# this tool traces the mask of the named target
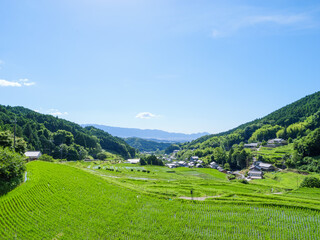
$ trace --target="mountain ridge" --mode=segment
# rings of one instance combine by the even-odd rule
[[[150,140],[159,140],[175,142],[184,142],[191,141],[198,138],[210,134],[206,132],[189,134],[170,132],[165,131],[156,129],[145,129],[133,128],[113,127],[104,125],[96,124],[81,124],[82,127],[92,126],[96,128],[100,129],[109,133],[112,135],[123,138],[128,138],[132,137],[145,139]]]

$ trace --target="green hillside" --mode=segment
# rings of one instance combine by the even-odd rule
[[[178,153],[177,158],[184,159],[194,155],[204,158],[205,162],[215,161],[223,165],[227,163],[233,169],[241,169],[252,160],[252,155],[264,155],[257,153],[248,151],[244,151],[243,146],[244,143],[259,142],[263,145],[269,140],[275,138],[281,138],[292,144],[290,150],[281,160],[277,157],[267,157],[264,161],[274,163],[280,166],[286,165],[287,167],[296,168],[309,171],[320,172],[320,162],[318,157],[320,153],[320,92],[316,92],[282,108],[264,117],[242,125],[229,131],[214,135],[204,136],[191,142],[180,145],[183,150]]]
[[[241,125],[235,128],[228,131],[217,134],[207,135],[190,142],[187,146],[191,147],[199,143],[201,143],[213,137],[220,136],[225,136],[237,131],[238,130],[244,130],[246,133],[243,139],[248,141],[250,133],[252,134],[253,129],[256,129],[266,124],[279,125],[283,127],[287,127],[293,123],[302,122],[308,117],[312,115],[317,113],[320,109],[320,91],[315,93],[307,96],[275,111],[260,119],[255,120]]]
[[[90,156],[96,158],[98,154],[104,151],[110,152],[121,156],[125,158],[135,157],[135,149],[129,146],[126,142],[103,131],[92,127],[83,128],[79,125],[63,119],[49,115],[41,114],[31,110],[21,107],[0,106],[0,146],[9,147],[13,146],[13,138],[14,126],[13,122],[16,118],[16,129],[17,141],[16,150],[22,152],[25,150],[38,150],[55,158],[65,158],[69,160],[76,160],[83,159]]]
[[[132,138],[126,138],[124,139],[126,143],[127,143],[132,147],[142,152],[154,152],[158,150],[160,151],[164,150],[170,146],[171,146],[172,143],[157,142],[140,138],[130,137]]]
[[[229,187],[226,181],[214,172],[193,172],[192,181],[184,182],[182,178],[171,183],[182,190],[195,181],[202,181],[203,188],[210,188],[208,180],[213,184],[220,184],[220,189],[227,189],[232,194],[219,196],[203,201],[195,201],[185,200],[171,196],[137,190],[133,187],[146,183],[155,185],[168,182],[164,176],[172,174],[163,172],[153,176],[152,173],[165,167],[150,167],[152,177],[137,180],[132,179],[131,184],[125,181],[133,171],[112,171],[102,168],[98,169],[99,164],[86,166],[73,163],[74,167],[59,164],[35,161],[27,164],[27,181],[14,190],[4,196],[0,197],[0,239],[7,239],[318,239],[319,233],[318,224],[320,220],[319,213],[311,208],[319,208],[319,193],[308,189],[304,189],[287,197],[262,195],[258,193],[259,186],[246,187],[242,183],[243,191],[239,190],[239,186]],[[299,198],[294,195],[302,195],[311,197],[295,203]],[[256,189],[255,193],[246,193],[246,189]],[[138,172],[134,170],[138,175],[147,173]],[[172,179],[180,175],[173,174]],[[231,192],[238,191],[237,195]],[[127,169],[124,164],[123,169]],[[248,203],[251,198],[251,204]]]

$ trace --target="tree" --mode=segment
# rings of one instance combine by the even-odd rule
[[[295,140],[294,148],[296,151],[304,157],[307,156],[315,156],[320,155],[320,128],[317,128],[317,129],[309,133],[306,137],[302,137],[300,140],[296,141]]]
[[[108,155],[107,152],[103,151],[97,154],[97,158],[100,160],[104,160],[107,159]]]
[[[232,170],[231,169],[229,163],[225,163],[224,165],[224,169],[228,171]]]
[[[144,158],[141,158],[139,163],[141,164],[139,165],[147,165],[146,160],[145,162]]]
[[[24,171],[26,170],[25,163],[25,157],[13,151],[8,148],[0,148],[0,195],[4,194],[9,191],[13,189],[16,186],[21,183]]]
[[[320,188],[320,179],[319,179],[315,177],[306,177],[301,184],[300,187],[316,188]]]
[[[59,145],[63,144],[70,145],[74,142],[74,138],[72,133],[68,131],[64,130],[59,130],[53,134],[54,141],[55,145]]]
[[[0,132],[0,146],[5,147],[11,147],[13,144],[13,138],[11,137],[11,133],[8,131],[2,131],[4,132]]]
[[[165,153],[168,154],[172,153],[174,150],[180,150],[180,148],[177,144],[174,144],[170,145],[166,150],[165,148]]]

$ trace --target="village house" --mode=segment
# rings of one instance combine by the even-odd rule
[[[259,161],[255,161],[257,162],[254,162],[250,169],[253,169],[265,171],[274,171],[275,169],[275,168],[272,164],[268,163],[264,163]]]
[[[209,164],[210,168],[217,169],[219,165],[215,162],[214,161]]]
[[[188,164],[189,168],[190,168],[194,167],[194,163],[190,162]]]
[[[168,167],[171,168],[176,168],[177,167],[175,163],[169,163],[165,165]]]
[[[253,148],[251,149],[255,148],[259,148],[258,147],[260,143],[247,143],[249,144],[244,144],[244,148]]]
[[[184,161],[179,161],[178,163],[180,167],[187,167],[188,166],[186,162]]]
[[[190,158],[190,162],[191,161],[195,162],[199,160],[199,157],[197,156],[191,156]]]
[[[284,139],[278,138],[274,138],[276,139],[272,139],[268,140],[266,147],[270,147],[272,148],[282,146],[287,144],[287,143]]]
[[[138,164],[140,161],[140,159],[129,159],[125,162],[127,163],[134,164]]]
[[[29,160],[29,161],[36,160],[40,159],[38,158],[43,154],[39,151],[28,151],[23,154],[30,159]]]
[[[262,179],[263,177],[263,172],[259,170],[255,169],[253,169],[248,172],[248,177],[251,179]]]

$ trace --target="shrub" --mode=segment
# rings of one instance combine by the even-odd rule
[[[239,181],[238,179],[239,183],[248,184],[250,183],[245,179],[239,179]]]
[[[319,179],[315,177],[306,177],[301,184],[300,187],[316,188],[320,188],[320,179]]]
[[[5,192],[9,191],[19,184],[22,180],[23,174],[26,169],[25,164],[25,157],[17,153],[12,151],[8,148],[3,148],[5,149],[0,148],[0,195],[5,193]]]
[[[53,157],[46,154],[44,154],[40,156],[38,160],[50,162],[53,162],[54,160],[54,158]]]
[[[228,179],[231,180],[237,179],[236,178],[234,175],[230,174],[229,176],[228,174]]]

